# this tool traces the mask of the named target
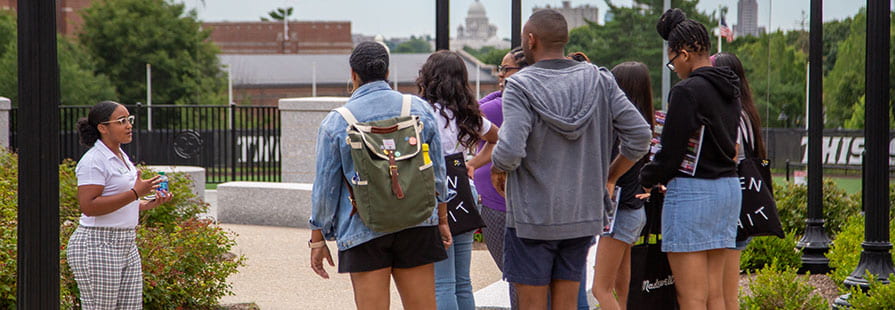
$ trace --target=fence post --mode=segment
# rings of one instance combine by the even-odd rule
[[[135,154],[139,161],[143,161],[145,160],[143,156],[141,151],[142,149],[141,144],[145,142],[142,141],[140,131],[141,133],[140,122],[141,118],[140,117],[140,110],[142,107],[142,102],[137,102],[134,109],[135,123],[133,127],[133,131],[135,132],[134,142],[135,140]]]
[[[10,99],[4,97],[0,97],[0,146],[9,150],[10,146],[10,120],[11,103]]]
[[[230,181],[236,181],[236,177],[237,161],[236,157],[237,155],[237,134],[236,127],[234,123],[235,115],[235,111],[236,105],[232,101],[229,105],[229,110],[228,125],[230,130],[231,146],[230,150],[231,152],[231,161],[230,159],[231,167],[231,177]]]

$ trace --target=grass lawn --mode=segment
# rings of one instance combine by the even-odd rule
[[[843,189],[850,194],[858,192],[861,190],[862,180],[860,176],[853,177],[830,177],[837,185],[839,187]],[[773,178],[775,183],[787,182],[786,181],[785,177],[781,175],[774,175]]]

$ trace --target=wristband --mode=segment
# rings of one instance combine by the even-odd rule
[[[309,240],[308,243],[309,248],[314,249],[326,247],[326,241],[324,240],[319,241],[315,242]]]
[[[137,192],[132,188],[130,190],[134,193],[136,201],[137,200],[139,200],[139,196]]]

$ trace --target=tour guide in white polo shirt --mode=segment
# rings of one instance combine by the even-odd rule
[[[145,180],[140,178],[141,172],[135,168],[119,145],[132,142],[132,125],[134,118],[123,105],[110,101],[103,101],[92,107],[87,117],[77,121],[81,144],[92,147],[83,155],[76,168],[78,183],[78,200],[82,213],[79,226],[70,238],[67,251],[68,261],[80,291],[82,309],[142,309],[142,278],[141,263],[135,240],[135,227],[138,223],[139,211],[152,209],[171,200],[173,196],[168,192],[155,190],[160,181],[158,176]],[[154,191],[156,198],[151,200],[138,199]]]

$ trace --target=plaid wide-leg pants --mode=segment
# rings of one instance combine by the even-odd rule
[[[72,270],[80,292],[81,307],[86,310],[125,309],[142,309],[142,278],[141,261],[135,241],[135,228],[90,227],[79,226],[70,238],[67,250],[67,260]]]

